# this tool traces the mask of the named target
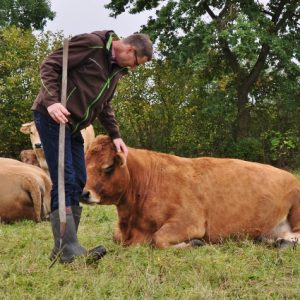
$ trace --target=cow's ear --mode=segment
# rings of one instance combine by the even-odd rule
[[[118,152],[115,157],[115,162],[118,166],[122,167],[126,165],[126,158],[124,154],[125,153],[119,152]]]
[[[28,126],[25,124],[23,124],[20,129],[21,132],[25,134],[29,134],[30,132],[30,126]]]
[[[30,130],[31,126],[33,123],[34,122],[30,122],[28,123],[22,124],[21,128],[20,126],[20,131],[25,134],[30,134]]]

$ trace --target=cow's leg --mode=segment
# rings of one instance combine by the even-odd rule
[[[161,249],[169,247],[181,248],[185,248],[193,246],[192,240],[199,240],[204,237],[205,231],[205,220],[199,216],[199,219],[193,223],[193,220],[184,220],[179,218],[177,219],[181,221],[170,221],[164,224],[153,236],[152,241],[152,245]]]
[[[300,191],[296,201],[294,203],[289,212],[288,219],[289,224],[293,233],[300,234]]]
[[[123,243],[122,242],[122,234],[120,229],[119,226],[117,226],[114,231],[113,236],[113,241],[119,244]]]
[[[280,223],[277,227],[273,229],[273,234],[275,238],[275,246],[279,247],[283,247],[298,244],[300,244],[300,195],[297,191],[294,195],[294,199],[296,199],[293,204],[288,214],[287,219]]]
[[[289,230],[287,230],[281,233],[277,239],[275,243],[275,246],[279,247],[283,247],[292,245],[300,244],[300,206],[296,208],[298,209],[291,210],[288,219]]]

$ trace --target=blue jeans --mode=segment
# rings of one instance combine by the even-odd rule
[[[86,169],[85,165],[83,139],[80,132],[75,135],[71,135],[70,131],[66,126],[65,137],[65,201],[66,207],[76,205],[74,206],[79,206],[79,200],[86,182]],[[58,209],[58,160],[59,138],[59,129],[60,125],[57,123],[49,116],[44,115],[38,112],[34,111],[34,121],[40,136],[41,141],[44,151],[49,170],[50,176],[52,181],[51,200],[51,211]]]

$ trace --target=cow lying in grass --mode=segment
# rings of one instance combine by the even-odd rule
[[[50,179],[43,170],[37,167],[20,162],[16,160],[5,158],[0,158],[0,195],[1,193],[0,202],[0,222],[10,223],[24,219],[29,219],[38,222],[45,218],[50,211],[50,196],[51,184]]]
[[[151,151],[129,148],[129,153],[127,161],[122,153],[117,153],[110,139],[104,136],[99,136],[94,141],[86,156],[88,179],[83,197],[88,203],[107,204],[116,204],[119,219],[118,227],[114,235],[115,240],[124,245],[130,245],[148,243],[160,248],[174,247],[187,247],[197,244],[199,240],[215,243],[233,235],[238,236],[247,236],[253,238],[265,238],[274,240],[277,245],[300,243],[300,183],[293,175],[285,171],[267,165],[234,159],[204,158],[185,158]]]

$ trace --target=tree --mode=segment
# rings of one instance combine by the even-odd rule
[[[46,24],[47,20],[54,20],[55,14],[51,9],[50,4],[48,0],[1,0],[0,5],[0,27],[10,26],[14,25],[23,29],[31,29],[42,30]]]
[[[222,73],[227,74],[225,85],[227,93],[232,95],[236,110],[236,117],[233,123],[232,133],[235,141],[249,137],[252,125],[252,111],[257,102],[261,101],[260,87],[259,83],[267,81],[280,86],[283,79],[286,83],[286,76],[292,81],[294,86],[298,84],[300,73],[299,63],[300,57],[300,46],[298,42],[300,37],[299,25],[300,11],[300,2],[296,0],[269,0],[265,6],[261,1],[247,0],[240,1],[222,0],[176,0],[167,1],[151,0],[112,0],[106,7],[112,10],[112,16],[116,16],[127,10],[131,13],[135,13],[159,7],[156,13],[156,18],[150,18],[143,29],[159,42],[159,49],[163,55],[171,59],[177,64],[191,64],[196,69],[200,70],[213,82]],[[271,74],[277,74],[276,78]]]
[[[31,148],[30,139],[19,131],[22,124],[32,120],[31,106],[38,92],[40,86],[39,67],[43,59],[54,47],[56,48],[61,45],[62,37],[58,34],[45,33],[38,36],[33,35],[31,30],[23,30],[14,26],[0,29],[0,93],[1,97],[0,102],[0,134],[1,138],[0,149],[0,156],[11,157],[17,157],[22,149],[27,148]]]

